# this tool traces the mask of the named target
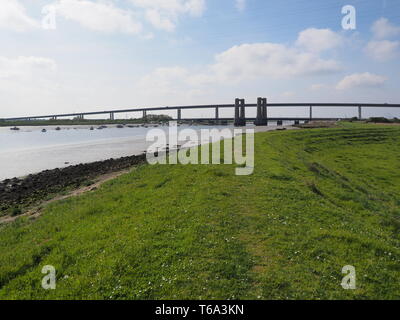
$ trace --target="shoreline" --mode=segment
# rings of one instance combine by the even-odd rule
[[[8,223],[13,222],[17,219],[21,217],[27,217],[30,219],[35,219],[39,217],[43,212],[43,208],[51,203],[61,200],[67,199],[71,197],[77,196],[87,192],[94,191],[100,187],[104,183],[110,180],[112,180],[124,174],[128,173],[136,167],[130,168],[97,176],[93,179],[93,183],[89,185],[85,185],[69,190],[64,192],[60,192],[57,194],[51,195],[50,199],[38,200],[38,202],[27,208],[25,211],[18,215],[0,215],[0,226]]]
[[[6,179],[0,182],[0,216],[19,216],[28,208],[69,189],[73,190],[83,186],[89,186],[93,184],[93,180],[103,175],[118,172],[145,163],[147,155],[143,154],[114,159],[110,159],[88,163],[69,166],[64,168],[58,168],[44,171],[19,178]]]
[[[139,127],[150,126],[163,126],[168,125],[169,122],[174,121],[181,123],[179,124],[196,125],[226,125],[233,124],[233,121],[219,120],[205,120],[199,119],[195,121],[193,120],[176,120],[172,119],[156,121],[156,120],[130,119],[104,120],[89,119],[84,121],[76,120],[65,120],[21,121],[0,121],[0,128],[25,127],[47,127],[78,126],[84,127],[99,126],[105,125],[106,126],[114,127],[120,125],[127,126],[135,126]]]
[[[12,219],[24,215],[35,206],[57,199],[64,192],[69,192],[73,193],[83,187],[87,188],[95,184],[94,180],[101,180],[101,176],[112,174],[116,174],[146,163],[146,152],[141,154],[103,160],[64,167],[60,168],[50,169],[20,177],[16,177],[0,181],[0,214],[1,220],[8,220],[4,218]],[[278,127],[272,126],[266,127],[255,127],[255,133],[261,132],[281,130],[296,130],[300,128],[292,126],[284,126]],[[249,127],[242,127],[245,129]]]
[[[130,126],[119,128],[115,125],[110,125],[100,130],[96,128],[89,132],[90,125],[62,127],[57,131],[55,126],[46,127],[48,133],[40,133],[42,127],[22,127],[17,131],[12,131],[7,128],[0,128],[0,139],[4,139],[6,143],[0,154],[0,162],[3,166],[0,175],[0,180],[24,177],[29,174],[35,174],[42,171],[65,167],[69,165],[76,165],[80,163],[87,163],[140,154],[146,150],[151,142],[146,142],[145,138],[149,131],[153,129],[162,130],[168,133],[168,127],[159,125],[148,125],[144,127]],[[204,126],[191,126],[190,128],[197,131],[203,128],[209,128]],[[185,125],[181,128],[189,128]]]

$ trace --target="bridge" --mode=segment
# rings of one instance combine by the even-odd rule
[[[56,120],[65,117],[72,117],[82,119],[86,116],[101,115],[108,115],[110,120],[115,120],[115,114],[124,113],[142,112],[145,119],[148,112],[155,111],[171,111],[176,110],[176,120],[181,121],[211,120],[226,121],[234,121],[235,126],[241,126],[245,125],[247,121],[254,121],[255,125],[267,125],[269,121],[295,121],[328,120],[338,120],[344,118],[319,118],[313,117],[313,109],[317,107],[339,107],[354,108],[358,110],[358,119],[363,120],[362,114],[363,108],[400,108],[400,104],[395,104],[355,103],[267,103],[267,98],[258,98],[256,104],[247,104],[244,99],[236,99],[234,104],[197,105],[187,106],[171,106],[143,108],[123,109],[102,111],[74,113],[43,115],[36,115],[21,117],[5,118],[0,120],[7,121],[28,121],[44,119],[51,119]],[[268,108],[276,108],[289,107],[308,108],[309,112],[307,117],[277,117],[273,118],[268,116]],[[186,118],[182,117],[182,110],[189,110],[192,109],[211,109],[215,110],[215,116],[212,118]],[[234,118],[223,118],[219,116],[220,109],[228,109],[226,108],[234,109]],[[246,110],[249,108],[257,108],[257,114],[256,118],[252,118],[246,117]]]

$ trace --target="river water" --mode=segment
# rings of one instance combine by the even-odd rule
[[[101,130],[89,130],[90,126],[62,126],[60,131],[55,130],[55,126],[39,127],[20,127],[20,131],[14,131],[7,127],[0,127],[0,181],[8,178],[19,177],[49,169],[60,168],[72,165],[140,154],[144,152],[153,142],[146,142],[147,131],[155,128],[136,127],[132,128],[126,127],[122,129],[113,125]],[[204,128],[210,129],[210,126],[182,126],[177,129],[191,128],[199,131]],[[168,126],[159,126],[158,128],[168,133]],[[217,126],[219,130],[232,126]],[[41,132],[44,127],[47,132]]]

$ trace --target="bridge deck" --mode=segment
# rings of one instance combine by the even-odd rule
[[[78,117],[82,118],[86,116],[100,115],[109,114],[111,119],[114,119],[114,114],[119,113],[145,112],[152,111],[170,111],[177,110],[180,114],[180,110],[197,109],[210,109],[231,108],[235,108],[235,104],[216,104],[212,105],[204,105],[182,106],[151,107],[147,108],[142,108],[122,109],[102,111],[71,113],[62,114],[40,115],[16,117],[0,119],[4,121],[27,120],[69,117]],[[268,103],[266,107],[293,107],[310,108],[310,109],[318,107],[333,107],[370,108],[400,108],[400,104],[394,104],[354,103]],[[309,120],[310,118],[287,118],[272,118],[269,120]],[[252,108],[257,107],[257,104],[245,104],[245,108]],[[230,120],[233,118],[211,118],[214,120]],[[329,118],[312,118],[314,120],[326,120]],[[248,118],[248,120],[252,120],[252,118]],[[181,120],[186,120],[182,118]]]

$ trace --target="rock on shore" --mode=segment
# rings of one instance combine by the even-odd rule
[[[60,169],[46,170],[36,174],[33,174],[21,179],[16,178],[3,180],[0,184],[0,215],[10,209],[29,205],[45,198],[46,196],[60,192],[69,187],[77,187],[91,179],[103,174],[122,170],[145,162],[147,156],[143,153],[142,155],[132,156],[115,159],[111,159],[84,164],[75,165]]]

